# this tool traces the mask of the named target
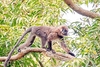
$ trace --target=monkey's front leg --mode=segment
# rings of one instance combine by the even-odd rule
[[[61,42],[61,47],[69,54],[73,56],[75,56],[67,47],[64,41]]]
[[[42,48],[47,49],[47,51],[51,51],[51,49],[53,53],[54,51],[52,49],[52,41],[47,41],[47,38],[41,38],[42,42]],[[46,48],[45,44],[46,46],[46,44],[46,40],[48,44],[48,48]]]
[[[48,41],[48,46],[47,50],[49,51],[52,50],[52,41]]]
[[[47,44],[48,42],[48,46],[47,51],[52,51],[54,54],[55,52],[52,48],[52,41],[48,41]]]

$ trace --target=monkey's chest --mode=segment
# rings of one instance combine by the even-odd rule
[[[58,38],[57,33],[51,33],[48,35],[48,39],[51,40],[55,40],[59,39],[59,36]]]

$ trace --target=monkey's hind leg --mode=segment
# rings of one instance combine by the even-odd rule
[[[21,49],[24,49],[30,46],[31,46],[34,41],[36,37],[37,36],[34,36],[30,34],[30,35],[26,41],[26,42],[19,46],[18,48],[18,52],[21,52]]]
[[[46,49],[46,45],[45,47],[46,43],[46,38],[41,38],[41,40],[42,46],[41,44],[42,48]]]

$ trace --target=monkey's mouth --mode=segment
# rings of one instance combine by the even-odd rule
[[[63,33],[63,35],[67,36],[67,33]]]

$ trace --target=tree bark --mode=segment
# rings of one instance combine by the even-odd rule
[[[49,52],[45,50],[47,49],[39,48],[27,48],[22,50],[20,51],[22,52],[18,52],[16,55],[11,56],[10,61],[18,60],[19,59],[23,57],[30,52],[39,52],[49,57],[54,58],[65,61],[66,61],[76,58],[68,54],[64,54],[59,52],[53,53],[51,51]],[[6,60],[8,58],[4,56],[5,57],[0,57],[0,60],[1,62]]]
[[[100,19],[100,14],[94,13],[89,11],[77,6],[77,5],[72,2],[72,0],[64,0],[65,3],[71,8],[78,13],[84,16],[90,17],[91,18],[95,18],[99,17]]]

